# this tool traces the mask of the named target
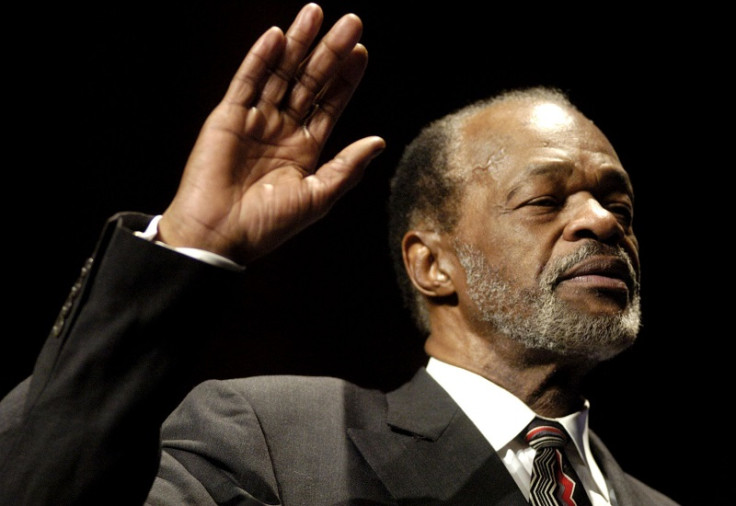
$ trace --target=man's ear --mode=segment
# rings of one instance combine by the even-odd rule
[[[451,256],[445,237],[435,232],[412,230],[406,233],[402,241],[402,248],[404,264],[407,272],[414,285],[420,292],[429,297],[445,297],[455,293],[455,287],[453,281],[453,268],[450,260]]]

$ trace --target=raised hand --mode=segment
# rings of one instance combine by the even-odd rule
[[[187,163],[178,191],[159,224],[159,239],[170,245],[205,249],[244,264],[266,253],[324,215],[343,194],[357,183],[365,167],[385,146],[380,137],[366,137],[344,148],[335,158],[319,166],[319,157],[329,135],[363,75],[367,61],[367,50],[358,42],[362,32],[362,21],[352,13],[344,16],[315,44],[323,19],[321,7],[309,3],[299,13],[286,33],[275,27],[265,32],[251,48],[234,77],[223,99],[206,120]]]

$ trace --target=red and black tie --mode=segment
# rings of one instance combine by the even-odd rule
[[[527,428],[526,440],[536,452],[533,463],[530,492],[530,504],[534,506],[590,506],[590,502],[580,480],[568,460],[563,449],[568,439],[567,433],[561,425],[552,421],[535,418]]]

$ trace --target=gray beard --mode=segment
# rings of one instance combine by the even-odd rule
[[[549,263],[545,268],[536,288],[519,290],[514,288],[498,269],[493,268],[478,249],[470,245],[457,242],[455,247],[458,258],[466,273],[469,296],[476,306],[479,319],[529,349],[544,350],[568,357],[584,357],[599,361],[609,359],[633,344],[639,331],[641,320],[640,295],[640,285],[630,258],[621,248],[613,248],[590,242],[571,255]],[[597,315],[578,310],[556,296],[554,289],[558,277],[567,270],[587,257],[601,252],[618,257],[626,262],[635,281],[630,302],[621,313],[614,315]]]

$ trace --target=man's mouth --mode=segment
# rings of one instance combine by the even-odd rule
[[[573,284],[582,287],[608,291],[625,291],[629,292],[633,290],[634,282],[629,266],[624,260],[616,257],[599,255],[595,255],[587,258],[571,267],[557,278],[557,284]]]

